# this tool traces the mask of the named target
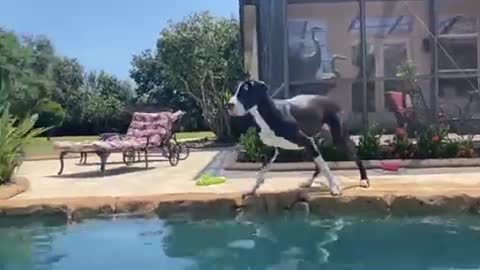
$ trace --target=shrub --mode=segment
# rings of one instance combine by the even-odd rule
[[[239,143],[243,156],[241,157],[241,161],[246,162],[262,162],[271,158],[274,152],[274,148],[264,145],[258,135],[256,128],[250,127],[245,133],[240,136]],[[339,152],[330,140],[322,140],[317,144],[323,158],[327,161],[338,161],[347,160],[347,153]],[[309,161],[312,157],[307,156],[304,150],[291,150],[279,149],[279,155],[276,161],[279,162],[296,162]]]
[[[366,129],[360,138],[358,148],[358,153],[361,159],[410,159],[417,158],[421,159],[430,158],[454,158],[459,157],[466,158],[470,158],[475,156],[474,146],[472,138],[448,139],[446,129],[441,126],[433,125],[417,134],[417,141],[416,145],[407,135],[405,129],[397,128],[392,141],[387,141],[386,148],[380,144],[380,137],[382,132],[376,125]],[[273,154],[274,149],[263,144],[260,139],[255,128],[249,128],[245,134],[241,135],[239,145],[242,149],[242,156],[239,161],[248,162],[262,162],[271,158]],[[349,159],[345,152],[339,151],[330,138],[317,143],[319,149],[323,157],[327,161],[344,161]],[[311,157],[307,156],[304,150],[287,150],[279,149],[279,155],[276,162],[296,162],[311,161]]]
[[[446,139],[443,145],[441,154],[443,158],[471,158],[475,156],[475,154],[473,140],[472,136],[470,136],[465,139],[461,138],[462,139]]]
[[[358,148],[358,156],[362,159],[377,159],[381,158],[381,143],[380,139],[384,131],[380,129],[376,123],[363,131],[359,140]]]
[[[38,117],[36,114],[19,121],[10,115],[9,111],[9,107],[7,104],[2,110],[0,118],[0,184],[3,184],[11,180],[15,170],[21,164],[25,146],[30,142],[32,138],[42,133],[48,129],[41,128],[33,128],[36,122]]]
[[[448,134],[448,130],[438,125],[431,125],[417,134],[417,158],[423,158],[442,157],[442,153],[445,145],[444,143],[446,138]]]
[[[246,162],[261,162],[271,157],[273,154],[274,149],[263,144],[258,135],[255,127],[249,127],[245,133],[241,135],[239,141],[239,145],[242,149],[245,156],[244,157]]]
[[[383,153],[383,158],[389,158],[402,159],[413,158],[416,152],[416,148],[413,144],[409,139],[406,131],[401,128],[397,128],[392,141],[387,141],[388,145],[386,150],[384,154]]]
[[[325,161],[343,161],[348,160],[348,157],[346,153],[338,150],[331,140],[322,140],[321,142],[317,143],[318,147],[319,150],[322,156]]]
[[[65,118],[65,112],[62,106],[58,103],[48,100],[43,100],[39,105],[37,109],[38,117],[37,126],[42,127],[48,126],[57,127],[61,126]]]

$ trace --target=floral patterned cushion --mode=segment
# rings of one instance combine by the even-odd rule
[[[136,112],[133,116],[132,121],[128,130],[126,138],[123,140],[130,141],[134,141],[141,144],[146,144],[148,138],[150,138],[150,144],[154,146],[159,146],[166,138],[171,132],[173,120],[173,113],[169,112],[151,113],[140,113]]]
[[[121,136],[112,136],[104,141],[86,142],[82,143],[68,142],[55,142],[54,146],[57,150],[73,152],[104,151],[108,151],[143,150],[147,145],[147,141],[149,137],[149,147],[160,147],[164,141],[169,138],[173,131],[173,124],[181,118],[186,113],[182,111],[178,111],[176,112],[144,113],[136,112],[133,114],[132,121],[130,125],[125,138],[121,139]]]

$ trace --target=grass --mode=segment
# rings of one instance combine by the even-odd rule
[[[32,142],[26,149],[26,153],[27,157],[51,156],[55,154],[53,146],[53,142],[58,141],[72,141],[76,142],[89,141],[93,141],[99,138],[97,136],[66,136],[62,137],[52,137],[49,142],[45,137],[39,137],[35,138]],[[181,132],[177,133],[177,139],[181,141],[207,138],[211,139],[216,138],[212,132],[204,131],[201,132]]]

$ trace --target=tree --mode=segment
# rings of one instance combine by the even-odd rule
[[[30,142],[32,138],[48,130],[43,128],[34,129],[35,122],[37,121],[37,115],[28,116],[20,120],[9,113],[10,106],[8,96],[9,93],[13,91],[11,88],[15,84],[8,71],[0,66],[0,184],[4,184],[12,179],[15,169],[21,164],[25,146]]]
[[[74,58],[70,58],[64,57],[62,58],[57,58],[52,68],[52,77],[55,84],[55,90],[52,99],[63,107],[65,115],[60,132],[65,131],[74,130],[81,131],[85,127],[83,120],[85,110],[84,108],[85,96],[81,89],[84,82],[84,67]],[[41,115],[39,121],[41,121]]]
[[[126,122],[127,114],[126,105],[119,100],[113,97],[106,97],[101,95],[97,93],[93,93],[88,96],[87,105],[85,113],[85,119],[93,126],[93,130],[97,133],[116,131],[120,127]]]
[[[23,36],[23,42],[27,48],[31,51],[31,56],[30,56],[32,60],[29,64],[30,68],[37,74],[48,75],[50,72],[55,59],[56,59],[54,48],[50,40],[43,36]]]
[[[235,19],[215,18],[207,12],[193,14],[183,21],[169,26],[163,30],[157,44],[157,48],[161,56],[162,70],[168,85],[191,97],[201,109],[203,117],[208,123],[211,129],[220,140],[231,138],[231,133],[226,105],[230,97],[235,82],[242,78],[243,73],[239,47],[240,43],[239,26]]]
[[[202,117],[200,108],[189,95],[181,91],[179,91],[168,85],[163,75],[161,57],[158,53],[158,51],[154,52],[147,50],[133,57],[132,64],[130,71],[130,76],[136,84],[136,90],[135,88],[137,106],[160,109],[182,110],[189,112],[184,117],[181,124],[184,129],[191,130],[201,129],[205,125]]]
[[[148,103],[152,102],[156,99],[155,96],[162,93],[164,86],[164,81],[163,77],[161,73],[161,62],[154,53],[150,50],[145,50],[138,55],[134,55],[131,63],[130,76],[136,83],[136,88],[135,90],[137,101],[140,101],[144,103]]]
[[[133,89],[130,83],[127,81],[120,80],[114,76],[102,71],[98,73],[92,72],[86,73],[84,79],[84,85],[77,91],[77,95],[70,97],[82,105],[82,115],[83,125],[89,126],[90,130],[96,133],[103,132],[123,130],[128,124],[131,116],[129,108],[133,99]]]
[[[53,85],[50,74],[51,66],[52,62],[53,48],[47,40],[43,38],[25,38],[21,41],[13,32],[3,31],[0,30],[0,68],[9,72],[9,76],[11,80],[12,84],[9,88],[9,95],[10,109],[13,115],[24,117],[34,111],[40,100],[51,97]]]
[[[106,97],[113,98],[117,99],[122,102],[127,103],[131,101],[133,97],[133,91],[131,85],[126,81],[122,81],[114,76],[107,73],[102,70],[97,76],[95,82],[95,88],[101,96]]]
[[[37,113],[39,117],[37,125],[58,126],[62,124],[61,128],[56,130],[63,134],[87,134],[93,131],[101,131],[124,127],[129,114],[128,110],[133,98],[133,88],[129,81],[121,80],[103,71],[99,73],[89,72],[84,75],[84,70],[80,63],[75,58],[60,57],[56,55],[53,44],[46,38],[42,36],[27,36],[19,37],[13,32],[0,29],[0,86],[5,89],[0,97],[0,101],[7,100],[9,104],[9,112],[15,117],[24,118],[33,113]]]
[[[55,83],[55,89],[54,100],[60,104],[64,105],[69,96],[78,91],[83,84],[84,78],[83,76],[84,70],[80,63],[79,63],[77,59],[64,57],[57,59],[54,64],[52,70],[52,76]]]

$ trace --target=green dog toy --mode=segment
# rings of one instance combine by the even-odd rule
[[[222,176],[213,176],[204,174],[196,181],[196,185],[201,186],[206,186],[224,183],[226,180],[226,178]]]

